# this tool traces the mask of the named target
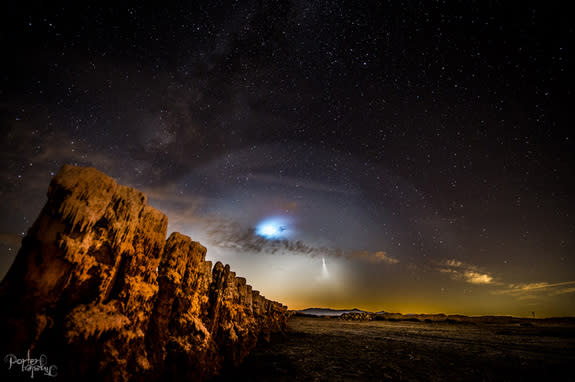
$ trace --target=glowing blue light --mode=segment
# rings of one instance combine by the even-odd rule
[[[278,233],[278,229],[276,226],[269,224],[271,225],[265,225],[261,227],[261,233],[266,236],[272,236]]]
[[[264,237],[268,239],[277,239],[285,237],[289,234],[288,225],[288,219],[281,217],[274,217],[261,221],[257,226],[255,232],[258,235]]]

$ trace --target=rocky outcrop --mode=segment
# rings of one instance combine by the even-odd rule
[[[214,266],[205,260],[206,248],[184,235],[173,233],[166,241],[167,217],[146,204],[146,196],[137,190],[121,185],[95,169],[66,166],[51,181],[46,205],[24,239],[14,263],[0,285],[2,353],[25,356],[26,352],[46,355],[49,362],[57,365],[60,379],[89,379],[113,381],[174,379],[185,380],[205,380],[227,365],[238,365],[260,339],[269,339],[271,333],[285,330],[287,307],[263,297],[226,266],[218,262]]]
[[[339,319],[350,321],[354,321],[358,320],[365,321],[369,321],[373,320],[376,315],[373,313],[362,312],[360,313],[345,313],[340,316],[339,315]]]

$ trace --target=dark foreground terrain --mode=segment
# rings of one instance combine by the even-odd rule
[[[296,317],[290,318],[288,336],[274,341],[268,346],[256,348],[239,369],[226,372],[219,380],[273,381],[282,380],[395,380],[418,381],[515,381],[528,380],[551,381],[575,381],[575,327],[572,322],[560,323],[549,323],[527,320],[522,323],[477,323],[362,321],[347,321],[334,318]]]

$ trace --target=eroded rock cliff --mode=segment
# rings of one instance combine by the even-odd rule
[[[205,260],[206,248],[182,234],[174,233],[166,240],[167,217],[147,204],[145,195],[134,189],[119,185],[112,179],[92,168],[64,166],[51,182],[48,193],[48,200],[40,215],[25,237],[14,263],[0,286],[2,354],[44,353],[52,364],[58,365],[58,378],[71,379],[77,378],[115,381],[172,379],[185,380],[203,380],[216,374],[223,366],[239,364],[260,339],[269,339],[271,333],[285,330],[287,307],[263,297],[230,269],[219,262],[214,265]]]

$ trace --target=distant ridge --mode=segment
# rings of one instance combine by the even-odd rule
[[[296,314],[299,314],[315,316],[340,316],[347,313],[374,313],[372,312],[366,311],[355,308],[351,309],[342,309],[320,308],[309,308],[305,309],[296,311]],[[384,313],[386,312],[381,311],[377,314]]]

